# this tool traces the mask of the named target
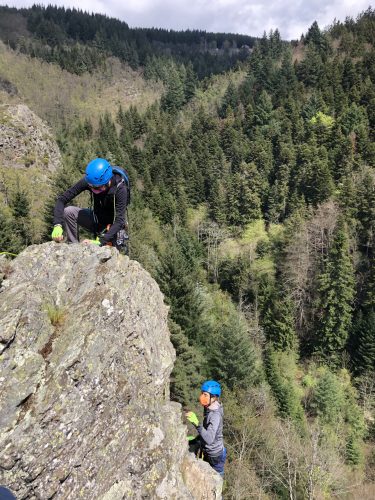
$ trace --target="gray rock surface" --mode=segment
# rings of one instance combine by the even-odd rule
[[[47,243],[30,247],[11,262],[0,292],[0,483],[10,488],[19,499],[100,499],[111,500],[127,498],[200,499],[221,498],[221,478],[208,466],[187,453],[186,429],[182,422],[180,404],[169,402],[169,378],[175,356],[167,327],[167,310],[157,284],[138,263],[118,254],[115,248]]]
[[[24,104],[18,104],[16,105],[4,105],[0,107],[0,160],[1,164],[9,167],[22,168],[28,168],[31,166],[41,167],[48,172],[54,172],[61,164],[61,156],[55,140],[52,135],[50,130],[44,122]]]

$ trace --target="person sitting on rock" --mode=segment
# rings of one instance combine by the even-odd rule
[[[54,228],[51,236],[54,241],[59,242],[63,241],[63,227],[66,232],[67,243],[79,243],[78,225],[82,227],[95,235],[96,239],[92,240],[84,240],[83,243],[91,243],[99,245],[112,245],[119,249],[125,244],[123,240],[129,239],[125,231],[126,223],[126,210],[129,197],[128,188],[117,168],[113,169],[109,162],[102,158],[96,158],[88,163],[84,177],[73,186],[58,197],[54,211]],[[81,208],[74,206],[64,206],[85,190],[90,191],[92,208]]]
[[[219,383],[213,380],[206,380],[201,387],[201,394],[199,400],[204,409],[203,423],[200,425],[196,414],[190,411],[186,413],[187,420],[194,425],[198,433],[198,437],[194,440],[190,440],[189,445],[190,449],[199,447],[203,456],[203,460],[209,463],[214,470],[223,476],[224,474],[224,467],[226,456],[226,449],[223,442],[223,407],[219,399],[221,392],[221,387]]]

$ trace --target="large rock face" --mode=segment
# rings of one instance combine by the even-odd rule
[[[51,198],[51,180],[53,176],[62,166],[61,155],[57,144],[48,126],[24,104],[9,105],[0,105],[0,209],[4,209],[10,213],[9,207],[19,190],[25,193],[30,205],[30,219],[29,236],[33,242],[39,241],[45,230],[44,214],[46,201]]]
[[[54,172],[61,164],[61,157],[60,152],[50,130],[44,122],[24,104],[18,104],[16,105],[4,105],[0,107],[0,160],[3,165],[19,168],[27,168],[31,166],[38,166],[44,170]]]
[[[0,483],[10,488],[18,498],[94,499],[160,498],[167,499],[220,498],[221,479],[210,467],[187,453],[186,430],[182,424],[180,404],[169,402],[169,376],[173,366],[174,354],[167,327],[167,310],[157,284],[137,263],[122,256],[113,248],[49,243],[27,248],[6,270],[7,278],[3,281],[0,296]]]

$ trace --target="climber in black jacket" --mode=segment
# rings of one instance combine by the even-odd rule
[[[87,165],[85,176],[81,180],[58,197],[54,212],[54,228],[51,236],[53,240],[58,242],[63,241],[63,229],[65,229],[68,243],[75,243],[79,242],[78,226],[83,227],[95,235],[97,239],[91,240],[84,240],[83,243],[93,243],[101,246],[109,244],[119,248],[121,244],[121,238],[128,239],[125,231],[126,221],[126,209],[129,197],[128,188],[124,181],[123,176],[113,170],[109,162],[102,158],[96,158]],[[65,205],[86,189],[92,193],[92,208],[82,208]]]

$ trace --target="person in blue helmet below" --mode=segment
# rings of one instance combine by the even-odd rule
[[[66,239],[68,243],[79,243],[79,225],[95,235],[96,239],[82,241],[86,244],[91,243],[99,245],[111,245],[119,248],[121,244],[121,235],[126,238],[125,228],[126,222],[126,209],[129,195],[127,186],[120,174],[114,172],[109,162],[102,158],[96,158],[88,163],[84,177],[58,197],[54,211],[54,226],[51,237],[55,242],[61,242],[64,238],[63,232],[66,231]],[[92,193],[92,208],[82,208],[74,206],[65,206],[78,195],[85,190]]]
[[[226,451],[223,440],[223,407],[219,399],[221,392],[221,386],[217,381],[211,380],[206,380],[201,387],[201,393],[199,400],[204,409],[203,423],[201,425],[196,414],[190,411],[186,413],[187,420],[196,428],[198,435],[194,442],[190,441],[190,448],[194,450],[194,445],[198,444],[203,455],[203,460],[209,463],[214,470],[223,476],[224,474],[224,466],[226,458]]]

